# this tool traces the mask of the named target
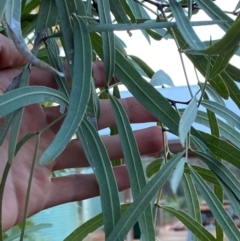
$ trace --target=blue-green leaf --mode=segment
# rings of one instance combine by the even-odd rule
[[[78,241],[82,240],[90,233],[96,230],[102,226],[103,226],[104,222],[103,221],[103,214],[101,213],[92,218],[73,231],[69,236],[64,239],[64,241]],[[129,204],[122,204],[121,207],[121,213],[122,213],[131,205]]]
[[[220,28],[221,28],[225,31],[227,31],[229,29],[233,22],[233,19],[230,17],[220,8],[212,1],[206,0],[195,0],[195,1],[202,10],[213,20],[224,20],[224,22],[218,24]]]
[[[196,184],[196,185],[200,192],[202,196],[205,200],[210,208],[212,213],[213,213],[214,217],[220,226],[221,226],[229,240],[234,241],[238,241],[239,239],[240,233],[233,220],[232,219],[223,207],[219,200],[218,199],[210,188],[200,176],[191,168],[190,167],[191,174]]]
[[[201,50],[205,49],[205,46],[201,41],[193,29],[191,25],[189,20],[185,14],[179,2],[175,0],[169,0],[170,7],[174,17],[175,17],[177,25],[183,37],[189,45],[192,48],[196,50]]]
[[[118,190],[116,182],[111,165],[111,162],[105,147],[102,142],[96,130],[91,123],[84,118],[77,133],[81,141],[85,154],[87,157],[89,162],[92,167],[97,179],[99,185],[101,202],[103,214],[105,234],[107,238],[116,225],[120,217],[120,203],[118,194]]]
[[[196,96],[194,96],[189,104],[186,109],[185,109],[183,114],[180,120],[179,127],[179,136],[181,144],[184,146],[185,140],[189,131],[190,130],[192,125],[195,120],[198,110],[197,102],[196,100]]]
[[[109,95],[110,101],[113,108],[114,114],[119,132],[122,147],[124,155],[124,159],[127,166],[130,180],[131,188],[134,201],[136,197],[141,191],[146,184],[144,172],[140,155],[134,136],[132,132],[130,124],[126,113],[121,105],[115,97]],[[155,234],[154,230],[152,213],[150,203],[142,215],[138,220],[141,232],[141,238],[144,240],[155,240]]]
[[[238,199],[240,200],[240,191],[239,182],[238,180],[227,167],[213,156],[206,153],[202,152],[195,151],[194,153],[199,157],[200,157],[203,162],[212,170],[218,178],[219,179],[227,185],[229,189],[231,189]]]
[[[240,120],[239,115],[236,114],[228,108],[217,103],[213,101],[205,100],[204,99],[201,103],[204,107],[218,115],[223,118],[234,126],[240,130]]]
[[[171,207],[164,206],[160,207],[162,208],[173,215],[187,227],[193,233],[201,240],[212,241],[216,241],[215,237],[209,232],[208,232],[203,225],[198,222],[193,218],[186,213],[186,212],[181,210],[177,210]]]
[[[102,36],[103,42],[102,40],[103,46],[103,57],[105,72],[106,78],[106,82],[108,85],[114,73],[115,65],[115,42],[114,33],[112,32],[102,32]],[[112,23],[110,12],[110,9],[109,0],[99,0],[97,4],[98,4],[99,17],[100,19],[100,24],[107,24]]]
[[[171,184],[171,188],[174,194],[176,194],[177,190],[178,187],[183,175],[184,171],[184,166],[186,162],[186,158],[182,158],[180,162],[177,165],[173,172],[173,176],[172,176],[170,184]]]
[[[162,70],[158,70],[152,77],[150,81],[150,83],[154,86],[161,86],[166,84],[166,85],[170,86],[174,86],[174,84],[170,76]]]
[[[110,235],[108,236],[107,241],[122,241],[131,228],[136,222],[149,204],[155,195],[158,190],[162,187],[171,174],[173,170],[174,169],[181,158],[183,154],[184,153],[179,153],[176,155],[164,165],[161,169],[148,183],[142,190],[141,192],[135,199],[131,205],[123,214],[114,228]]]
[[[80,18],[73,16],[74,30],[74,44],[75,50],[73,72],[72,90],[70,96],[70,103],[68,108],[68,112],[61,127],[59,131],[56,135],[54,140],[43,154],[40,160],[40,164],[43,165],[49,164],[51,162],[62,152],[76,131],[79,125],[82,120],[85,113],[90,95],[91,87],[92,67],[91,60],[92,62],[91,54],[92,52],[90,40],[86,26],[84,21]]]
[[[0,95],[0,117],[2,117],[20,108],[31,104],[38,103],[46,101],[55,102],[61,105],[67,105],[68,101],[65,95],[58,91],[51,88],[39,86],[33,86],[35,87],[30,86],[32,87],[23,87],[9,92],[3,95]]]

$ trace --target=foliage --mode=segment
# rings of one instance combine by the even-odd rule
[[[43,241],[47,239],[45,239],[40,237],[38,232],[46,228],[49,228],[53,225],[49,224],[36,224],[29,218],[26,223],[26,227],[24,236],[24,240],[29,241],[34,241],[32,240],[39,241]],[[4,241],[11,241],[18,240],[21,233],[22,228],[22,224],[20,224],[15,226],[6,232],[4,234]]]
[[[188,209],[188,213],[166,206],[161,207],[183,222],[194,235],[194,240],[223,240],[223,231],[230,241],[239,240],[240,233],[233,220],[222,206],[222,191],[227,196],[237,214],[240,198],[239,180],[220,160],[224,160],[239,168],[239,137],[240,123],[238,113],[234,113],[225,106],[223,99],[230,99],[240,108],[240,91],[236,83],[240,81],[240,69],[228,63],[239,47],[240,33],[240,18],[238,14],[239,3],[231,13],[235,21],[211,0],[181,1],[171,0],[167,1],[109,0],[90,1],[34,0],[0,0],[0,18],[4,19],[0,32],[11,36],[26,59],[41,68],[55,73],[58,90],[53,90],[46,87],[27,87],[28,72],[25,67],[16,81],[21,81],[21,86],[0,96],[0,117],[8,116],[5,128],[1,129],[1,143],[10,125],[17,130],[21,122],[21,115],[18,110],[31,103],[54,102],[69,110],[55,139],[40,159],[40,163],[44,165],[53,161],[64,149],[73,135],[76,134],[83,145],[85,153],[96,175],[100,188],[101,202],[103,213],[88,222],[87,228],[83,225],[65,240],[76,240],[104,224],[106,240],[122,240],[134,224],[139,221],[143,240],[155,240],[153,216],[150,203],[158,193],[157,203],[161,196],[161,189],[172,174],[179,162],[184,164],[184,168],[176,169],[174,173],[175,178],[171,185],[176,187],[182,179]],[[153,72],[143,60],[133,56],[126,56],[125,44],[112,31],[126,31],[130,34],[138,28],[149,42],[151,38],[161,41],[164,37],[174,39],[181,55],[186,55],[195,67],[205,78],[205,82],[199,82],[199,94],[192,96],[190,101],[185,103],[165,98],[149,83],[143,78],[150,78],[155,85],[171,85],[172,81],[164,71]],[[112,77],[116,77],[124,84],[134,97],[156,117],[164,130],[180,137],[180,141],[185,147],[184,152],[173,155],[166,145],[164,158],[155,162],[147,169],[149,180],[145,181],[138,150],[131,130],[129,121],[120,103],[108,90],[116,86],[111,84]],[[117,188],[109,158],[96,130],[99,96],[93,88],[91,62],[97,58],[103,60],[106,73],[106,91],[116,117],[124,154],[131,179],[134,201],[123,213],[119,201]],[[209,205],[217,224],[217,238],[213,237],[202,225],[199,209],[198,193],[196,189]],[[226,34],[218,41],[202,42],[192,26],[202,26],[216,23]],[[190,165],[187,160],[190,151],[200,158],[209,168],[204,168]],[[199,9],[210,17],[210,21],[191,22],[192,15],[200,13]],[[71,80],[71,90],[63,74],[63,59],[70,66]],[[194,121],[208,126],[211,134],[203,132],[192,127]],[[26,38],[33,43],[33,32],[35,37],[32,53],[28,50],[23,39]],[[16,146],[19,150],[16,131],[15,140],[12,146],[12,158],[14,157]],[[60,59],[58,45],[63,47],[66,57]],[[186,104],[185,110],[178,110],[177,103]],[[208,186],[209,182],[214,184],[214,191]],[[198,110],[200,106],[205,107],[207,111]],[[38,51],[43,41],[46,45]],[[155,17],[149,15],[150,10],[154,13]],[[27,137],[21,141],[27,141],[31,136]],[[42,61],[35,57],[36,53]]]

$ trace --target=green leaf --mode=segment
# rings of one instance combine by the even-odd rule
[[[213,66],[210,71],[209,79],[211,80],[213,78],[217,75],[224,71],[227,66],[228,65],[231,58],[232,58],[236,51],[236,48],[233,48],[233,49],[223,54],[220,54],[217,58]]]
[[[5,95],[0,95],[0,117],[2,117],[20,108],[31,104],[44,102],[45,101],[55,102],[61,105],[66,105],[68,104],[68,100],[67,100],[65,95],[58,91],[51,88],[39,86],[33,86],[35,87],[29,86],[31,87],[23,87],[9,92],[4,94]]]
[[[203,226],[193,218],[186,213],[186,212],[181,210],[177,210],[171,207],[163,206],[160,207],[162,208],[173,215],[187,227],[195,235],[201,240],[208,241],[206,240],[212,241],[216,241],[215,237],[204,228],[206,227]]]
[[[74,30],[74,44],[75,50],[73,71],[73,75],[72,88],[70,96],[70,102],[67,114],[59,131],[56,135],[53,141],[47,149],[42,155],[39,161],[41,165],[45,165],[51,163],[65,148],[80,124],[86,111],[91,89],[91,82],[92,60],[91,55],[92,51],[89,37],[85,23],[81,18],[77,18],[74,14],[73,18]]]
[[[226,106],[225,103],[221,97],[212,85],[208,84],[206,86],[206,91],[214,100],[216,102],[224,106]]]
[[[240,69],[235,66],[234,66],[230,64],[228,64],[228,65],[225,70],[225,71],[229,77],[235,81],[240,82]]]
[[[240,25],[240,18],[239,15],[227,32],[224,36],[223,38],[222,38],[214,44],[202,52],[209,55],[224,54],[231,52],[230,54],[232,54],[236,49],[239,43],[240,39],[240,35],[239,31]]]
[[[220,185],[216,177],[211,170],[198,166],[194,165],[191,165],[191,166],[204,180],[213,184],[216,185],[220,186]],[[190,172],[189,168],[185,167],[184,172],[184,173],[189,174],[190,174]]]
[[[126,23],[130,24],[131,23],[127,16],[127,14],[120,0],[109,0],[110,6],[111,11],[115,18],[118,23]]]
[[[222,159],[227,161],[238,168],[240,168],[239,156],[240,154],[240,149],[234,146],[230,143],[226,141],[211,135],[204,133],[202,133],[206,142],[207,147],[211,150],[213,154]]]
[[[236,131],[236,129],[232,127],[233,126],[226,123],[219,119],[217,119],[218,125],[220,132],[221,136],[232,142],[235,145],[240,148],[240,133]],[[200,124],[205,125],[205,126],[210,128],[209,123],[208,117],[206,113],[202,111],[198,111],[198,113],[195,122]]]
[[[73,57],[74,53],[73,32],[73,28],[70,17],[71,17],[71,14],[76,10],[75,1],[59,0],[55,0],[58,12],[58,17],[60,21],[60,30],[62,30],[63,44],[63,45],[68,62],[68,63],[70,66],[70,71],[72,71],[72,68],[74,56]],[[73,11],[73,12],[71,11],[72,9]]]
[[[240,233],[234,222],[229,215],[225,210],[220,202],[208,185],[205,182],[192,168],[190,168],[191,174],[196,184],[196,185],[205,201],[206,201],[219,225],[221,226],[229,240],[234,241],[238,241],[239,239]]]
[[[91,233],[102,226],[104,224],[103,221],[103,213],[99,214],[89,220],[73,231],[69,236],[64,239],[64,241],[77,241],[82,240],[90,233]],[[122,213],[131,205],[129,204],[125,204],[121,205],[121,213]]]
[[[239,218],[240,216],[240,204],[239,200],[231,190],[232,189],[229,189],[225,183],[220,179],[218,180],[221,185],[222,189],[223,187],[224,192],[228,198],[234,211],[234,215],[235,213]]]
[[[50,28],[55,25],[57,24],[57,22],[58,14],[56,5],[55,0],[41,0],[40,5],[37,21],[36,27],[35,28],[35,32],[37,33],[46,28]],[[32,2],[34,2],[33,0]]]
[[[131,205],[123,214],[116,225],[111,233],[108,237],[106,241],[122,241],[128,232],[133,226],[139,218],[148,205],[155,195],[158,190],[162,187],[171,174],[173,170],[174,169],[181,158],[183,154],[184,153],[179,153],[176,155],[170,160],[161,169],[148,183],[142,190],[141,192],[135,199]]]
[[[217,75],[217,76],[209,81],[210,84],[216,91],[221,97],[227,100],[229,98],[230,94],[229,90],[226,84],[222,78],[221,75]]]
[[[100,195],[103,214],[105,234],[107,238],[116,225],[120,217],[120,203],[118,194],[118,190],[116,182],[111,165],[111,162],[105,147],[102,142],[97,132],[91,123],[84,118],[80,125],[78,132],[77,132],[83,146],[85,154],[87,157],[89,162],[93,169],[97,179],[100,191]]]
[[[153,161],[147,166],[146,171],[146,175],[149,179],[150,178],[156,173],[160,170],[161,166],[164,161],[164,158],[159,158]]]
[[[191,25],[189,20],[185,14],[180,4],[180,3],[175,0],[169,0],[170,7],[174,17],[175,17],[178,28],[186,42],[188,43],[190,47],[196,50],[201,50],[205,49],[205,46],[201,41],[193,29]]]
[[[207,100],[203,100],[201,103],[201,105],[223,118],[231,124],[240,130],[240,121],[239,116],[232,111],[228,108],[223,106],[222,105],[217,103],[213,101]]]
[[[198,195],[192,179],[190,174],[184,174],[182,180],[182,185],[184,193],[184,195],[188,209],[188,214],[195,220],[200,224],[202,224],[202,221],[200,208],[199,204]],[[198,237],[192,232],[193,236],[192,240],[194,241],[198,241],[200,240],[196,238]]]
[[[239,181],[225,165],[212,156],[203,152],[201,152],[195,151],[194,153],[199,157],[200,157],[203,162],[214,172],[216,176],[220,179],[227,185],[229,189],[231,189],[238,199],[240,200],[240,192]]]
[[[235,103],[240,109],[240,91],[237,85],[233,80],[228,74],[229,73],[224,72],[220,74],[222,75],[221,76],[223,80],[227,86],[228,89],[230,94],[231,99],[235,102]]]
[[[154,74],[154,72],[143,60],[136,56],[132,55],[127,55],[136,62],[146,74],[149,78],[153,78],[152,77]]]
[[[150,81],[150,83],[154,86],[161,86],[165,84],[169,86],[174,86],[174,84],[170,76],[162,70],[158,70],[152,77]]]
[[[124,157],[125,162],[127,166],[129,175],[133,199],[134,200],[141,191],[146,184],[144,172],[140,155],[129,121],[126,113],[121,105],[115,97],[109,95],[110,100],[113,110],[117,125],[119,130],[119,134],[123,151]],[[154,230],[152,213],[150,203],[144,212],[138,220],[141,232],[141,238],[144,240],[155,240],[155,234]]]
[[[189,104],[186,109],[185,109],[183,114],[180,120],[179,127],[179,136],[181,144],[184,146],[185,140],[190,130],[192,125],[195,120],[198,110],[197,102],[196,100],[196,96],[194,96]]]
[[[115,65],[115,40],[113,32],[102,32],[103,56],[104,66],[106,78],[106,82],[108,86],[109,83],[114,73]],[[112,22],[110,12],[109,0],[100,0],[96,3],[98,4],[98,9],[100,21],[100,24],[111,24]]]
[[[55,40],[56,39],[49,38],[44,42],[47,43],[46,49],[47,47],[47,52],[50,64],[55,68],[59,69],[63,72],[64,70],[62,61],[60,57],[59,56],[59,48]],[[65,94],[69,99],[70,93],[70,89],[67,82],[66,78],[56,75],[54,76],[58,87],[58,90]]]
[[[176,194],[177,190],[178,187],[183,175],[184,171],[184,166],[186,162],[186,158],[182,158],[178,164],[177,165],[173,172],[173,174],[170,182],[171,188],[174,194]]]
[[[195,1],[200,8],[213,20],[223,20],[224,22],[218,24],[220,28],[221,28],[225,31],[227,31],[229,29],[233,22],[233,19],[230,17],[220,8],[212,1],[206,0],[195,0]]]

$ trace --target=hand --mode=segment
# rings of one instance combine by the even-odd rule
[[[33,178],[30,196],[28,214],[30,216],[46,208],[73,201],[78,201],[99,195],[99,188],[94,174],[79,174],[53,178],[51,176],[53,171],[69,168],[89,166],[81,145],[78,140],[72,140],[63,152],[52,164],[45,166],[36,165]],[[26,142],[16,156],[10,170],[5,188],[3,199],[3,229],[6,230],[22,221],[23,217],[25,197],[36,139],[33,138]],[[0,34],[0,89],[1,95],[12,80],[20,71],[17,67],[25,61],[15,48],[12,42]],[[31,132],[35,132],[40,130],[60,116],[59,107],[42,108],[39,104],[25,107],[19,139]],[[134,132],[135,137],[141,154],[143,155],[158,152],[162,150],[162,133],[160,128],[156,126]],[[156,121],[133,97],[120,100],[129,117],[131,123],[136,123]],[[31,73],[30,84],[35,85],[44,85],[49,87],[56,88],[54,77],[49,73],[33,67]],[[101,100],[100,104],[101,110],[97,128],[102,129],[111,126],[115,124],[114,116],[111,110],[111,106],[108,100]],[[115,136],[107,136],[101,137],[104,143],[111,159],[123,158],[123,155],[118,134]],[[39,149],[39,157],[49,145],[62,124],[58,123],[42,134]],[[129,188],[129,182],[126,167],[123,165],[114,168],[114,170],[119,190],[123,190]],[[104,87],[104,73],[102,61],[94,63],[94,75],[97,87]],[[8,155],[8,146],[9,138],[7,135],[0,149],[0,177],[1,179]],[[4,120],[0,119],[0,128]]]

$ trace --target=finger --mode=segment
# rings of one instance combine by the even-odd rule
[[[150,114],[134,97],[130,97],[128,98],[120,99],[120,103],[121,103],[129,119],[130,123],[138,123],[153,122],[158,120]],[[100,115],[98,121],[98,125],[99,129],[105,129],[103,128],[114,126],[116,123],[113,111],[112,110],[111,104],[109,100],[101,100],[100,105]]]
[[[160,153],[163,149],[162,131],[160,127],[155,126],[144,129],[138,130],[133,132],[139,149],[140,155],[144,155],[154,153]],[[57,158],[53,168],[54,171],[69,168],[81,167],[85,167],[90,166],[88,162],[83,149],[78,139],[74,139],[76,140],[72,140],[60,156]],[[123,155],[123,151],[121,147],[121,142],[118,134],[113,136],[105,136],[101,137],[101,138],[111,160],[119,159],[124,157]]]
[[[69,202],[78,201],[94,197],[99,195],[99,187],[96,178],[94,174],[78,174],[74,175],[67,176],[54,178],[52,180],[52,184],[49,198],[45,207],[46,208],[52,207],[58,205]],[[113,169],[116,179],[119,191],[125,190],[130,187],[126,166],[118,166]]]
[[[31,79],[30,81],[32,85],[43,85],[48,87],[57,88],[57,85],[53,75],[50,73],[40,69],[39,69],[33,66],[31,75]],[[95,86],[98,87],[104,87],[106,84],[105,79],[104,66],[102,61],[96,61],[95,63],[94,61],[92,65],[93,69],[93,75],[95,82]],[[68,67],[67,64],[64,64],[64,72],[67,80],[70,80],[70,72]],[[115,81],[113,78],[113,82]]]
[[[150,114],[134,97],[130,97],[128,98],[120,99],[120,102],[125,110],[128,116],[130,123],[138,123],[153,122],[158,120]],[[116,123],[115,119],[110,102],[108,101],[110,100],[100,100],[100,115],[98,121],[98,129],[100,130],[109,127],[114,126]],[[50,123],[58,118],[61,114],[59,110],[59,106],[53,106],[55,107],[44,108],[46,114],[47,122]],[[56,133],[57,133],[62,124],[62,120],[58,122],[52,127],[52,130]]]
[[[12,40],[0,34],[0,69],[2,69],[20,66],[21,65],[25,63],[26,61],[16,48]]]

